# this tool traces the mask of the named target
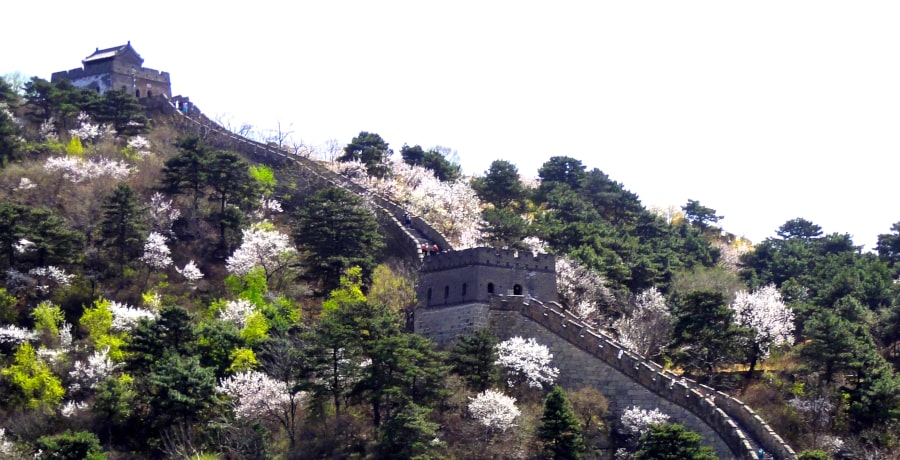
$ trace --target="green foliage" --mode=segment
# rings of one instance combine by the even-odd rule
[[[126,261],[135,260],[142,254],[144,239],[144,226],[141,220],[142,211],[138,205],[137,197],[133,190],[126,184],[120,183],[103,202],[104,217],[101,226],[101,234],[104,240],[103,245],[112,251],[113,257],[119,268],[119,276],[121,280],[125,274]]]
[[[497,209],[506,209],[513,206],[520,208],[526,197],[526,192],[520,180],[516,166],[506,160],[496,160],[491,163],[490,168],[486,171],[484,176],[473,179],[471,185],[482,202],[491,204]]]
[[[80,261],[84,237],[81,233],[70,228],[71,224],[64,218],[47,209],[24,206],[7,201],[0,205],[0,267],[4,272],[11,267],[23,273],[33,268],[54,265],[63,267]],[[20,252],[15,247],[23,238],[35,244],[28,251]]]
[[[685,224],[674,226],[643,208],[638,197],[597,169],[586,173],[580,161],[566,157],[552,157],[540,170],[542,182],[533,197],[539,210],[533,222],[537,236],[548,243],[554,252],[566,254],[602,274],[614,290],[627,289],[635,293],[653,286],[665,285],[675,271],[692,269],[697,266],[712,266],[720,254],[712,248],[699,229]]]
[[[241,330],[240,335],[244,342],[251,347],[267,339],[268,337],[269,324],[265,316],[260,311],[254,311],[247,319],[246,326]]]
[[[110,359],[120,362],[124,359],[123,347],[125,343],[125,338],[120,334],[112,333],[112,323],[113,317],[110,307],[110,301],[102,298],[95,300],[92,307],[85,308],[83,313],[79,321],[80,326],[87,332],[88,339],[97,351],[105,348],[109,349],[108,355]]]
[[[4,167],[10,162],[18,159],[23,146],[19,136],[19,127],[14,119],[8,109],[10,97],[8,97],[7,86],[1,86],[0,87],[0,168]],[[0,85],[5,85],[5,82],[1,84]]]
[[[231,369],[243,366],[247,362],[241,357],[241,364],[237,364],[236,355],[245,343],[235,325],[229,322],[215,320],[202,323],[197,329],[197,338],[196,343],[197,351],[203,365],[215,369],[217,378],[221,378],[230,373],[239,371]],[[240,355],[248,359],[253,357],[245,354]]]
[[[529,235],[529,223],[513,210],[505,208],[493,208],[482,211],[482,218],[484,222],[480,229],[483,235],[483,242],[495,248],[514,248],[525,249],[522,240]]]
[[[147,378],[148,393],[140,395],[150,407],[152,412],[150,416],[151,424],[155,429],[162,429],[178,423],[189,423],[203,420],[211,415],[211,410],[219,403],[215,387],[216,382],[214,369],[202,366],[197,356],[188,357],[173,353],[165,355],[162,360],[155,364]]]
[[[723,294],[707,291],[693,291],[682,297],[676,298],[673,307],[673,313],[675,320],[672,348],[675,362],[691,376],[701,372],[711,377],[719,368],[742,361],[743,345],[747,339],[747,331],[736,326],[733,321],[733,311],[728,307]]]
[[[80,139],[80,138],[73,136],[70,140],[66,147],[66,154],[70,156],[80,157],[84,157],[84,148]]]
[[[461,169],[459,165],[450,161],[442,154],[436,150],[424,151],[421,146],[417,145],[413,147],[404,144],[400,152],[404,162],[409,165],[420,166],[432,171],[439,180],[445,182],[452,182],[458,180],[461,174]]]
[[[308,275],[321,282],[323,292],[329,292],[338,286],[341,274],[353,266],[362,267],[363,280],[368,279],[376,264],[376,257],[384,246],[383,239],[378,230],[378,225],[372,212],[365,208],[360,198],[341,188],[330,187],[321,190],[309,197],[304,208],[297,215],[298,221],[293,231],[293,239],[304,254]]]
[[[831,460],[832,458],[827,452],[820,450],[805,450],[800,452],[797,458],[799,460]]]
[[[137,98],[130,94],[120,90],[108,90],[100,97],[94,100],[90,106],[88,112],[98,123],[104,124],[108,123],[112,125],[118,136],[134,136],[147,131],[147,117],[143,114],[144,110]]]
[[[163,173],[162,186],[165,191],[170,194],[190,194],[192,201],[192,207],[195,212],[199,209],[199,200],[204,196],[204,192],[209,179],[208,165],[211,161],[212,155],[211,149],[196,136],[179,138],[176,144],[179,153],[165,162],[162,172]]]
[[[444,364],[445,355],[434,350],[434,343],[421,335],[392,333],[386,334],[373,328],[368,340],[364,339],[362,345],[366,357],[371,360],[371,364],[365,367],[361,378],[354,387],[353,393],[362,396],[370,403],[373,416],[373,424],[376,428],[381,425],[382,418],[389,420],[412,402],[423,405],[437,403],[447,394],[443,382],[449,367]],[[376,314],[390,317],[391,313],[385,309],[376,309]],[[377,324],[385,319],[376,317]]]
[[[386,173],[388,169],[386,164],[387,158],[392,152],[387,144],[378,134],[362,131],[358,136],[354,137],[350,143],[345,146],[343,154],[336,159],[342,162],[359,161],[365,165],[370,176],[379,177],[383,177]]]
[[[232,361],[231,365],[226,369],[230,373],[237,373],[249,370],[255,369],[259,364],[253,349],[247,348],[236,348],[229,354]]]
[[[538,436],[542,443],[545,457],[555,459],[577,459],[581,457],[585,449],[582,436],[581,428],[573,409],[561,387],[556,385],[544,401],[544,411],[541,420],[541,425],[538,430]]]
[[[567,186],[572,190],[578,190],[586,176],[585,167],[580,160],[571,157],[559,156],[552,157],[539,168],[538,173],[541,183],[541,187],[540,194],[554,187],[556,185],[551,185],[544,187],[545,184],[552,184],[557,183]]]
[[[256,184],[250,174],[249,164],[235,152],[225,151],[216,151],[208,161],[206,174],[207,186],[212,189],[212,199],[218,203],[218,211],[211,215],[210,219],[219,229],[220,246],[225,249],[228,243],[226,239],[228,230],[235,230],[239,228],[242,220],[242,214],[239,210],[245,208],[257,198]]]
[[[130,339],[125,347],[126,357],[126,369],[136,376],[141,376],[153,370],[155,365],[170,355],[196,356],[197,346],[197,333],[194,328],[192,315],[179,306],[165,306],[160,310],[158,319],[154,321],[142,321],[130,332]]]
[[[703,439],[698,433],[689,430],[680,424],[665,423],[650,425],[648,432],[643,435],[638,442],[639,447],[634,456],[635,460],[718,460],[712,447],[702,445]]]
[[[499,368],[496,364],[497,357],[496,346],[498,339],[487,329],[480,329],[472,334],[462,335],[458,338],[450,356],[450,361],[454,372],[465,380],[470,389],[476,392],[482,392],[490,388],[500,380],[501,373]]]
[[[68,429],[65,433],[51,436],[43,436],[38,439],[36,445],[41,451],[40,459],[69,460],[105,460],[107,457],[102,451],[99,440],[95,434],[85,431],[72,432]]]
[[[710,228],[710,224],[714,224],[725,217],[717,215],[714,209],[701,205],[699,201],[689,199],[686,205],[681,208],[684,213],[686,219],[693,225],[698,227],[701,231],[705,231]]]
[[[27,82],[24,87],[26,102],[26,118],[39,125],[53,117],[56,122],[56,127],[59,132],[65,132],[74,127],[75,118],[82,112],[87,112],[97,119],[93,109],[100,96],[92,89],[75,87],[69,80],[61,80],[55,83],[51,83],[37,77],[32,77],[31,81]]]
[[[351,267],[340,278],[339,287],[333,290],[329,293],[328,299],[323,302],[323,314],[327,314],[327,312],[336,310],[340,307],[360,302],[364,302],[367,300],[365,295],[362,291],[362,269],[359,267]]]
[[[17,391],[14,397],[27,407],[32,409],[44,406],[54,407],[59,404],[65,392],[60,381],[51,371],[49,367],[45,362],[38,358],[34,349],[30,344],[26,343],[18,347],[14,354],[13,363],[0,371],[3,376],[7,379],[11,387]]]
[[[18,311],[17,306],[18,302],[16,297],[7,292],[6,288],[0,288],[0,323],[16,324],[18,317]]]
[[[32,312],[32,317],[35,324],[35,329],[49,335],[57,335],[59,332],[59,326],[65,320],[64,315],[59,306],[47,301],[45,301],[36,306]]]
[[[256,166],[250,166],[249,169],[250,176],[254,181],[258,189],[262,192],[264,196],[270,196],[274,193],[277,182],[273,170],[267,166],[261,165]]]
[[[437,432],[439,425],[428,420],[428,415],[432,410],[408,401],[397,412],[383,427],[378,448],[383,458],[424,460],[437,457],[432,453],[438,445],[434,441],[437,437]]]
[[[96,390],[93,403],[90,407],[91,411],[111,426],[120,425],[130,418],[134,411],[134,405],[137,398],[137,394],[133,379],[125,373],[117,377],[109,378],[100,383]]]
[[[368,300],[375,304],[382,304],[398,312],[414,306],[416,302],[416,281],[412,274],[406,274],[393,270],[387,264],[379,264],[374,270],[372,276],[372,282],[368,292]],[[362,295],[361,288],[358,295]]]

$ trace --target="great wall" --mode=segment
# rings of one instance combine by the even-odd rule
[[[555,364],[560,370],[559,384],[567,388],[576,389],[586,385],[594,386],[609,398],[611,412],[616,416],[632,405],[659,409],[702,435],[722,459],[759,460],[758,449],[764,450],[766,459],[788,460],[797,458],[795,452],[752,409],[733,397],[675,374],[617,344],[612,337],[590,328],[555,302],[540,302],[531,294],[547,288],[539,273],[548,274],[550,267],[542,257],[484,248],[454,251],[447,238],[418,216],[413,216],[411,227],[400,222],[406,211],[401,205],[335,173],[317,161],[231,133],[206,116],[185,98],[178,96],[168,99],[159,97],[145,100],[153,108],[171,113],[180,132],[197,134],[214,147],[238,152],[257,162],[293,172],[293,179],[306,181],[309,187],[328,185],[340,187],[362,196],[372,205],[388,238],[400,252],[423,267],[419,293],[423,303],[415,312],[414,330],[444,343],[459,334],[488,326],[501,340],[517,335],[535,338],[553,351]],[[423,258],[419,248],[423,241],[431,241],[451,251]],[[478,280],[479,272],[471,266],[476,266],[502,281],[485,285]],[[453,279],[453,269],[467,271],[468,282]],[[432,297],[432,289],[443,292],[443,296]]]

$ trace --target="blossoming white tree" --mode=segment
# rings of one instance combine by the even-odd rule
[[[154,231],[149,234],[144,246],[144,253],[140,259],[151,267],[157,269],[164,269],[173,263],[170,253],[170,249],[166,243],[166,238],[161,234]]]
[[[109,309],[112,314],[112,330],[119,332],[124,332],[131,331],[142,320],[153,320],[157,318],[158,314],[152,311],[136,307],[132,307],[126,304],[114,301],[110,301]]]
[[[224,321],[234,324],[239,331],[245,328],[250,317],[255,311],[252,303],[244,299],[227,301],[224,308],[219,311],[219,318]]]
[[[601,312],[604,306],[611,306],[614,302],[614,296],[606,286],[606,281],[599,273],[584,266],[573,259],[565,256],[558,258],[556,264],[557,290],[561,304],[571,312],[593,326],[598,326],[601,320]]]
[[[48,266],[46,267],[39,267],[29,270],[28,274],[35,280],[37,291],[43,294],[48,293],[54,287],[65,287],[70,285],[75,276],[66,273],[65,270],[55,266]]]
[[[66,418],[69,418],[81,412],[86,410],[88,406],[85,402],[81,401],[67,400],[60,408],[60,415]]]
[[[76,157],[64,156],[48,157],[44,164],[44,169],[49,172],[57,173],[61,173],[64,178],[74,183],[79,183],[97,178],[107,177],[117,180],[123,180],[127,178],[137,170],[124,162],[112,160],[104,158],[94,159],[84,159]]]
[[[613,324],[619,342],[627,348],[643,356],[652,357],[658,355],[671,336],[673,326],[671,314],[661,293],[655,288],[651,288],[640,293],[635,299],[634,308],[630,314],[619,319]]]
[[[152,152],[149,151],[150,143],[147,139],[142,136],[138,135],[133,137],[128,140],[127,145],[129,149],[140,157],[144,157],[149,156]]]
[[[267,282],[273,276],[286,268],[297,254],[296,249],[291,245],[289,236],[264,225],[260,225],[247,230],[243,230],[243,238],[241,246],[226,260],[226,267],[229,272],[242,276],[247,274],[255,267],[260,266],[264,271]]]
[[[172,226],[177,219],[181,216],[181,212],[173,206],[173,201],[167,198],[157,191],[151,198],[150,205],[147,210],[148,221],[152,231],[169,237],[173,236]]]
[[[469,185],[467,181],[462,179],[451,183],[439,181],[433,172],[420,166],[408,165],[398,158],[391,158],[388,164],[391,169],[384,179],[367,176],[365,165],[358,162],[340,162],[333,165],[335,171],[354,182],[365,186],[376,193],[404,205],[412,214],[420,216],[430,223],[434,228],[446,236],[458,250],[477,246],[481,238],[481,217],[482,205],[475,192]]]
[[[245,371],[223,379],[216,387],[216,391],[231,398],[235,415],[238,420],[252,421],[257,420],[265,420],[279,423],[287,430],[293,444],[295,432],[296,411],[300,409],[306,399],[306,393],[298,389],[294,382],[287,382],[276,380],[264,373],[256,371]]]
[[[192,259],[182,268],[176,267],[176,271],[183,276],[190,282],[192,283],[203,278],[203,274]]]
[[[769,356],[771,346],[782,344],[793,344],[794,322],[794,315],[792,310],[784,304],[780,294],[774,285],[770,284],[752,293],[741,291],[737,293],[734,301],[730,307],[735,313],[735,320],[738,325],[751,329],[753,333],[752,347],[750,351],[750,366],[748,374],[752,373],[758,361],[764,360]]]
[[[553,356],[547,347],[538,343],[534,338],[525,339],[517,336],[499,343],[496,347],[498,359],[495,364],[507,370],[507,381],[510,388],[526,382],[530,387],[539,388],[543,385],[551,386],[558,376],[559,372],[558,368],[550,366]]]
[[[468,409],[471,416],[481,424],[487,428],[488,435],[497,431],[503,432],[514,426],[515,419],[522,413],[516,406],[516,399],[493,389],[489,389],[469,399]]]
[[[69,375],[72,382],[69,388],[74,393],[89,389],[95,389],[105,380],[110,377],[118,365],[111,360],[108,355],[109,351],[109,347],[104,347],[103,349],[96,351],[90,355],[86,361],[76,361]]]
[[[7,343],[15,345],[19,345],[26,342],[34,340],[38,337],[38,333],[36,331],[9,324],[7,325],[0,326],[0,343]]]
[[[95,141],[102,138],[107,138],[114,135],[115,131],[111,125],[101,125],[93,122],[90,116],[86,112],[81,112],[77,118],[78,126],[74,129],[69,130],[70,135],[84,141]]]
[[[623,412],[620,420],[622,427],[624,433],[638,438],[647,432],[650,425],[664,423],[668,422],[670,416],[655,408],[651,410],[646,410],[636,406],[631,406]]]
[[[651,425],[667,423],[671,417],[655,408],[651,410],[646,410],[636,406],[631,406],[624,411],[620,418],[622,433],[626,435],[626,447],[620,448],[616,450],[614,459],[619,460],[629,460],[634,458],[634,453],[638,446],[638,440],[649,431]]]

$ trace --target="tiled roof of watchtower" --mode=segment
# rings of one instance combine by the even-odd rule
[[[113,58],[124,53],[129,50],[143,63],[143,60],[140,56],[131,46],[129,41],[128,43],[114,47],[103,49],[102,50],[98,48],[81,62],[85,64]]]

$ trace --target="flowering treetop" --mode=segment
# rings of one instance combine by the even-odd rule
[[[553,356],[547,347],[538,343],[534,338],[525,339],[517,336],[497,344],[496,348],[498,357],[496,363],[508,371],[508,383],[510,387],[522,382],[527,383],[530,387],[539,388],[543,385],[552,385],[555,381],[559,372],[558,368],[550,366]]]
[[[470,397],[468,407],[469,412],[473,418],[486,427],[490,431],[498,430],[503,432],[515,425],[514,421],[522,413],[516,406],[516,399],[493,389],[488,389],[474,397]]]

